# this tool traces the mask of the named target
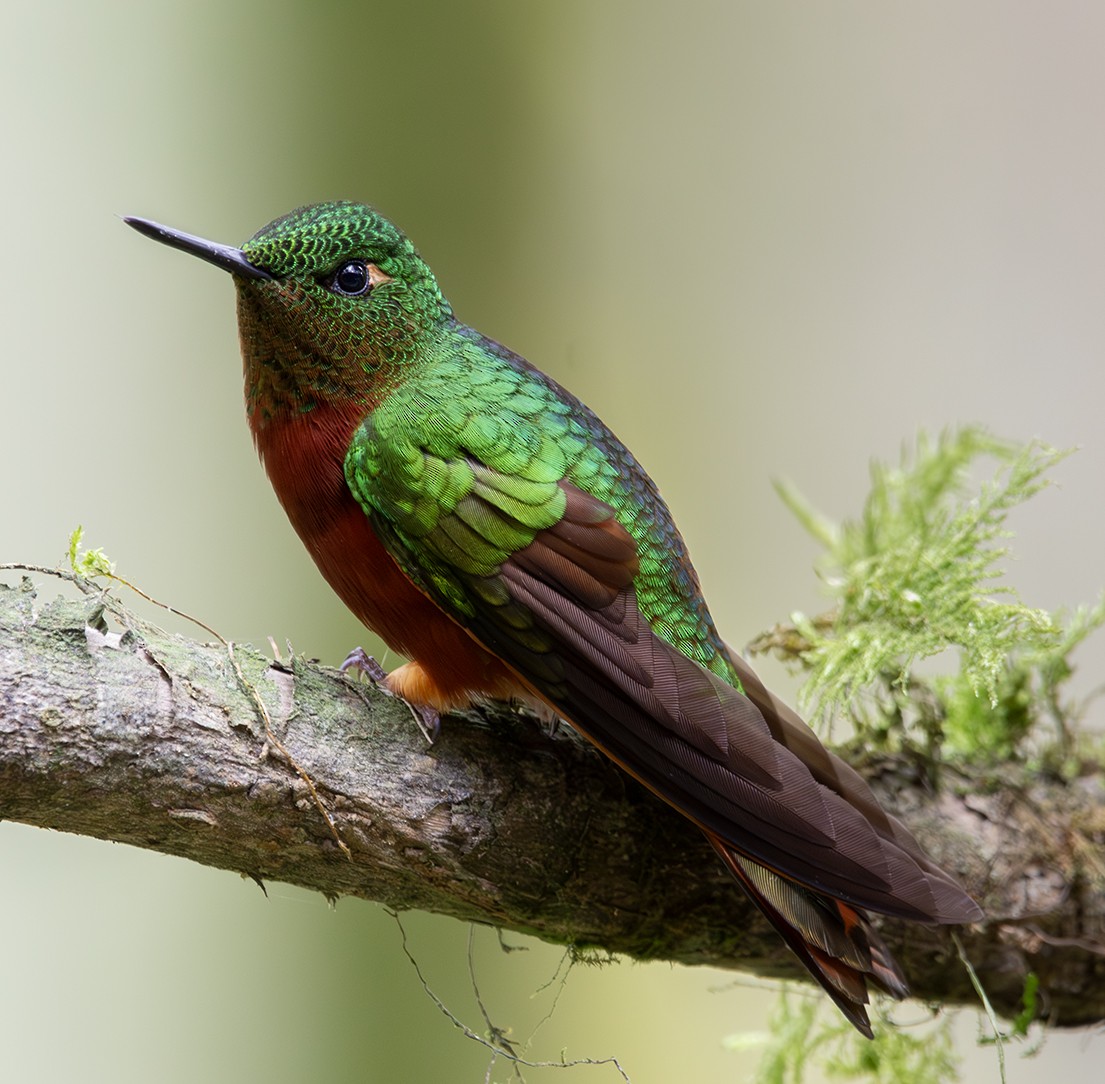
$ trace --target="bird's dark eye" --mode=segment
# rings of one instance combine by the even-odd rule
[[[341,265],[332,275],[326,284],[333,292],[347,296],[361,296],[367,294],[372,286],[372,280],[370,275],[369,266],[365,261],[351,260]]]

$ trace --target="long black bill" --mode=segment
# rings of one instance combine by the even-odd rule
[[[259,280],[272,280],[274,276],[248,262],[240,249],[216,243],[173,229],[152,221],[136,217],[124,216],[123,221],[144,235],[163,244],[179,249],[241,277]]]

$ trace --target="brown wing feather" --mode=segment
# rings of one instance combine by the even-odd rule
[[[539,670],[549,675],[550,651],[537,653],[499,641],[494,646],[585,734],[652,789],[736,851],[816,891],[830,893],[856,906],[927,921],[968,921],[978,916],[977,907],[946,874],[930,862],[906,828],[882,811],[860,776],[827,750],[796,715],[769,695],[743,661],[739,664],[750,694],[745,696],[656,636],[638,609],[629,573],[636,563],[636,546],[605,505],[567,485],[571,498],[566,517],[509,560],[500,572],[508,593],[550,638],[557,681],[535,679]],[[573,558],[566,557],[565,534],[569,534]],[[540,654],[540,666],[529,664],[533,654]]]
[[[848,800],[817,781],[799,758],[774,740],[758,709],[748,699],[656,637],[639,615],[634,598],[627,598],[622,632],[633,630],[636,635],[624,638],[604,623],[579,612],[565,613],[561,596],[518,570],[503,568],[509,591],[555,636],[563,677],[550,699],[578,728],[663,798],[742,853],[814,889],[829,892],[855,905],[919,920],[963,921],[976,913],[964,895],[948,900],[943,877],[935,879],[894,839],[883,836]],[[524,660],[512,655],[507,659],[526,675]]]
[[[839,794],[862,814],[883,838],[891,840],[908,853],[926,873],[943,910],[953,913],[962,903],[964,894],[960,885],[924,853],[915,838],[905,826],[881,807],[864,778],[850,765],[828,750],[796,712],[773,695],[742,657],[730,649],[729,656],[745,693],[759,709],[774,738],[801,759],[816,780]],[[976,906],[974,917],[981,917]]]

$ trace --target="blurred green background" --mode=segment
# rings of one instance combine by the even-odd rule
[[[770,478],[787,475],[833,516],[858,510],[871,457],[893,458],[918,429],[979,420],[1001,434],[1083,449],[1059,468],[1060,481],[1017,517],[1015,582],[1029,603],[1050,608],[1089,600],[1102,584],[1105,367],[1105,140],[1105,7],[1094,3],[854,3],[229,3],[9,5],[0,35],[5,219],[0,451],[4,505],[0,559],[54,564],[78,522],[132,580],[239,641],[290,640],[296,649],[335,663],[365,637],[322,582],[283,518],[251,449],[243,417],[232,291],[225,275],[135,236],[115,216],[139,213],[215,239],[239,242],[280,212],[319,198],[373,201],[417,240],[462,318],[523,353],[582,396],[620,433],[661,484],[688,540],[720,626],[738,644],[797,608],[813,613],[824,603],[810,565],[815,550],[771,491]],[[484,1081],[488,1056],[437,1013],[402,955],[396,925],[374,905],[270,886],[269,899],[240,878],[140,851],[0,824],[0,1077],[23,1081]],[[776,995],[720,972],[628,964],[575,971],[529,1056],[618,1057],[636,1084],[744,1078],[757,1054],[722,1049],[726,1034],[764,1027]],[[521,1042],[548,1008],[559,951],[527,941],[529,952],[502,955],[490,931],[476,932],[477,979],[495,1021]],[[436,990],[471,1027],[482,1029],[467,970],[467,926],[421,914],[408,918],[411,946]],[[1012,1060],[1010,1081],[1036,1080],[1101,1061],[1101,1039],[1057,1035],[1035,1061]],[[974,1050],[975,1015],[963,1014],[964,1079],[997,1079],[993,1052]],[[527,1080],[619,1080],[608,1067],[527,1071]],[[1081,656],[1083,690],[1097,683],[1105,650],[1092,642]],[[768,677],[790,694],[794,685],[768,664]]]

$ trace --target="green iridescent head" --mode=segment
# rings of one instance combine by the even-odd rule
[[[341,297],[371,296],[371,289],[360,295],[356,289],[356,273],[347,274],[349,289],[334,281],[347,262],[373,263],[388,279],[401,281],[406,288],[427,292],[424,304],[443,303],[432,274],[404,233],[372,208],[358,203],[339,201],[305,206],[284,215],[264,227],[242,246],[242,254],[249,263],[278,279],[311,280]]]
[[[431,272],[405,234],[371,207],[351,202],[330,202],[301,207],[265,226],[239,249],[214,243],[141,219],[125,219],[133,227],[158,241],[183,250],[232,272],[238,291],[238,311],[249,413],[259,423],[282,411],[310,409],[322,401],[344,399],[368,400],[414,361],[453,315]]]

